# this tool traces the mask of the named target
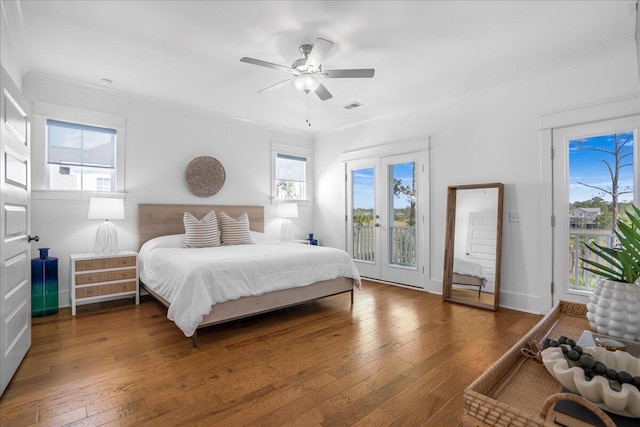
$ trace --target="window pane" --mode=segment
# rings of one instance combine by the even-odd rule
[[[275,184],[276,192],[275,197],[281,199],[304,199],[306,196],[306,158],[281,154],[277,154],[275,164]]]
[[[288,181],[305,182],[305,174],[306,160],[305,158],[278,154],[276,160],[276,180]]]
[[[590,241],[603,246],[612,247],[617,244],[614,232],[617,219],[630,207],[634,200],[634,133],[630,131],[614,134],[592,136],[568,141],[569,163],[569,255],[569,289],[588,291],[592,290],[598,279],[594,274],[584,270],[581,258],[602,262],[584,245]]]
[[[53,126],[48,126],[48,163],[80,164],[82,161],[82,133],[80,130],[63,127]]]
[[[83,165],[88,165],[102,167],[108,167],[113,168],[115,165],[115,135],[88,131],[83,131]]]
[[[47,158],[49,163],[72,165],[82,165],[115,168],[115,143],[116,133],[115,129],[102,128],[52,120],[47,120],[48,137]]]
[[[416,263],[416,232],[415,228],[416,210],[416,187],[415,162],[407,162],[389,166],[390,191],[389,198],[389,207],[390,211],[389,218],[389,256],[390,264],[415,267]]]
[[[115,191],[115,170],[111,169],[49,164],[47,165],[49,177],[49,190],[80,190],[97,192],[104,191]]]
[[[303,199],[305,195],[305,183],[303,182],[276,180],[276,198],[283,199]]]
[[[113,191],[115,191],[116,175],[115,169],[116,163],[116,129],[111,129],[53,120],[47,120],[47,166],[49,189],[54,190]]]
[[[352,214],[353,222],[353,258],[357,260],[375,262],[375,241],[374,210],[375,194],[374,179],[374,167],[355,169],[352,172],[352,198],[353,210]]]
[[[82,168],[74,166],[65,166],[53,164],[48,164],[49,180],[49,189],[54,190],[82,190]]]

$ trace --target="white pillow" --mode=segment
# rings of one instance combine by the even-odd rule
[[[201,219],[199,221],[193,214],[186,212],[184,213],[183,220],[186,235],[185,237],[183,246],[186,248],[191,248],[214,247],[221,245],[220,234],[214,209]]]
[[[220,214],[221,232],[221,240],[223,244],[230,245],[253,244],[254,242],[251,235],[249,227],[249,221],[247,213],[244,213],[235,220],[222,211]]]

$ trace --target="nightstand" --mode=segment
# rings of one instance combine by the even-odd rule
[[[135,296],[136,304],[139,304],[139,292],[137,258],[137,251],[121,251],[115,254],[99,255],[91,253],[70,255],[71,263],[71,301],[72,315],[76,316],[76,306],[80,304],[120,298],[126,296]]]

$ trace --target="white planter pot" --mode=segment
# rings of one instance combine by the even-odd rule
[[[587,306],[587,316],[591,328],[599,333],[628,340],[640,341],[640,287],[636,284],[631,284],[602,279],[597,284]]]

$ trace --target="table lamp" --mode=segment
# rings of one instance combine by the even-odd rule
[[[109,220],[117,220],[124,219],[124,206],[123,199],[119,198],[95,197],[91,197],[89,205],[88,219],[104,219],[105,221],[97,229],[94,250],[95,254],[114,254],[119,252],[117,231],[115,227]]]
[[[292,242],[294,238],[294,227],[292,222],[290,218],[298,218],[298,208],[297,203],[281,203],[278,208],[278,217],[284,218],[281,226],[280,235],[280,240],[288,242]]]

